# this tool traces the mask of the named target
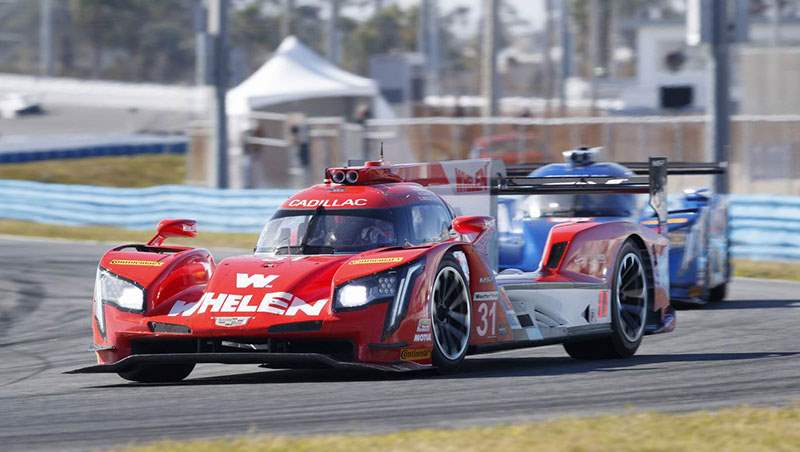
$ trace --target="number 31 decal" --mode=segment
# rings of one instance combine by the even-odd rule
[[[486,302],[484,303],[480,303],[477,310],[479,318],[479,322],[476,328],[477,334],[482,337],[486,336],[493,337],[496,335],[497,318],[496,316],[497,302]]]

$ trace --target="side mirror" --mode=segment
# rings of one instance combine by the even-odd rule
[[[149,246],[158,246],[162,245],[166,238],[173,237],[195,237],[197,233],[196,221],[191,219],[164,219],[159,222],[157,226],[157,231],[147,244]]]
[[[494,218],[486,216],[460,216],[453,219],[452,226],[455,231],[461,234],[480,234],[493,227],[495,222]]]

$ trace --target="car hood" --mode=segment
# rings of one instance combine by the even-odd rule
[[[314,320],[326,320],[334,317],[331,300],[334,287],[352,279],[393,268],[415,259],[424,253],[425,249],[402,249],[365,252],[357,255],[260,256],[243,256],[228,258],[219,263],[199,301],[188,302],[176,300],[166,317],[191,326],[193,331],[218,329],[232,322],[247,322],[249,327],[261,328],[283,323]]]

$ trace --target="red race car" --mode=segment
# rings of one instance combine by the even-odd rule
[[[78,373],[111,372],[129,380],[144,382],[178,381],[188,376],[197,363],[257,364],[271,368],[330,367],[405,370],[433,367],[446,371],[455,370],[467,355],[506,349],[561,343],[573,358],[629,357],[635,353],[644,334],[671,331],[676,323],[668,299],[666,227],[651,229],[634,220],[599,223],[574,219],[553,228],[538,272],[506,270],[496,274],[497,250],[495,231],[496,195],[520,193],[651,193],[651,202],[664,220],[664,159],[651,159],[651,174],[624,179],[507,177],[501,161],[477,160],[386,166],[377,161],[326,170],[324,182],[291,196],[265,225],[253,255],[227,258],[216,264],[208,250],[164,245],[166,237],[196,235],[193,220],[163,220],[150,243],[115,247],[102,257],[97,272],[92,312],[93,348],[99,364],[71,372]]]

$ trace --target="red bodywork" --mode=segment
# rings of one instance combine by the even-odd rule
[[[447,254],[458,253],[467,278],[472,303],[470,345],[472,350],[515,342],[512,330],[517,324],[509,298],[497,285],[494,274],[484,256],[493,225],[489,217],[457,217],[450,239],[420,246],[379,248],[356,254],[312,255],[250,255],[227,258],[217,264],[207,250],[162,245],[160,240],[149,245],[127,245],[110,250],[102,258],[98,267],[144,289],[145,299],[143,311],[128,310],[102,301],[102,322],[93,306],[93,341],[99,364],[111,364],[137,353],[151,353],[162,344],[201,344],[207,339],[274,341],[322,354],[332,342],[352,345],[351,361],[396,369],[414,368],[431,364],[431,285],[441,261]],[[435,163],[414,171],[408,165],[398,167],[396,172],[369,162],[365,167],[327,170],[325,183],[301,191],[284,202],[282,209],[313,209],[321,206],[327,209],[382,209],[442,199],[436,193],[417,183],[403,182],[399,174],[406,180],[448,180],[447,173]],[[667,240],[649,229],[632,223],[608,223],[576,222],[554,227],[547,249],[559,242],[569,243],[557,266],[531,276],[530,282],[597,282],[610,289],[609,275],[618,250],[625,240],[634,236],[647,251],[654,270],[666,259]],[[382,302],[348,310],[334,310],[335,291],[345,282],[413,263],[423,263],[423,272],[412,282],[407,308],[398,326],[387,334],[385,326],[390,303]],[[665,281],[654,271],[655,308],[664,316],[668,305]],[[159,237],[194,232],[181,221],[165,223]],[[353,185],[333,183],[337,171],[357,171],[359,180]]]

